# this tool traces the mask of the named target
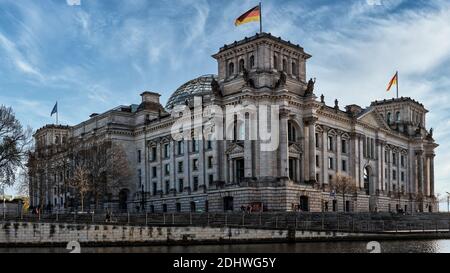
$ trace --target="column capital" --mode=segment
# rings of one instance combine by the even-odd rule
[[[280,118],[288,118],[291,112],[292,111],[290,111],[287,109],[280,109],[279,114]]]
[[[318,121],[318,118],[313,116],[309,117],[307,117],[303,118],[303,122],[306,126],[313,125]]]

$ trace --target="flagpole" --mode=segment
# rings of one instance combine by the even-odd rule
[[[260,13],[260,33],[264,32],[263,31],[262,18],[262,4],[260,1],[259,5]]]
[[[396,80],[397,84],[396,83],[397,90],[397,100],[399,97],[399,76],[398,71],[396,72],[397,76],[397,82]]]

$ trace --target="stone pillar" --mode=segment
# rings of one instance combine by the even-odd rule
[[[163,171],[164,167],[163,165],[164,151],[164,147],[165,143],[162,143],[160,140],[157,145],[158,155],[157,159],[158,157],[157,173],[159,174],[157,178],[156,189],[156,193],[159,194],[160,194],[162,187]]]
[[[205,141],[202,136],[201,134],[198,141],[199,143],[199,175],[198,179],[199,187],[199,191],[206,191],[207,187],[206,178],[206,172],[207,164],[205,156]]]
[[[364,147],[363,146],[364,144],[360,136],[359,141],[359,164],[358,162],[359,170],[359,177],[360,185],[359,183],[360,188],[364,188],[364,158],[363,151]],[[364,137],[366,136],[361,136]]]
[[[383,161],[384,155],[384,142],[380,140],[376,140],[377,154],[377,164],[378,168],[377,173],[377,178],[378,182],[377,185],[377,190],[383,190],[383,185],[384,165],[384,159]]]
[[[303,144],[304,149],[302,159],[304,161],[302,165],[303,169],[301,173],[302,174],[301,179],[302,182],[308,182],[310,179],[310,165],[314,163],[310,161],[310,148],[308,144],[310,136],[309,133],[309,124],[307,120],[303,120],[303,133],[304,137]]]
[[[324,184],[329,184],[330,182],[328,178],[328,169],[329,171],[328,164],[328,127],[327,129],[324,125],[323,129],[322,144],[323,165],[322,170],[323,176],[323,180],[322,180]]]
[[[177,171],[176,156],[176,143],[173,139],[171,142],[170,153],[171,157],[170,164],[170,190],[169,188],[170,193],[174,194],[175,196],[176,192],[176,175]]]
[[[425,194],[424,183],[424,166],[423,153],[424,152],[421,151],[417,152],[418,168],[418,190],[419,193]]]
[[[434,160],[435,156],[433,153],[430,158],[430,194],[431,196],[435,196],[435,181],[434,164]]]
[[[186,139],[184,139],[184,153],[183,157],[184,165],[184,180],[185,190],[190,191],[194,190],[193,189],[193,186],[191,176],[190,174],[192,173],[191,168],[191,162],[189,154],[190,148],[191,148],[190,145],[191,142]]]
[[[288,177],[289,175],[289,170],[288,172],[289,167],[288,162],[289,162],[288,141],[288,112],[286,111],[280,111],[280,147],[279,151],[280,155],[280,177]]]
[[[341,173],[342,173],[342,149],[341,144],[342,146],[342,139],[341,134],[342,133],[338,132],[336,138],[336,174]]]
[[[316,133],[315,128],[315,124],[317,120],[317,118],[312,118],[309,122],[308,126],[309,128],[309,158],[310,166],[309,171],[310,181],[316,181],[316,150],[315,135]]]

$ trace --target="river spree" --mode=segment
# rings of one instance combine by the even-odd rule
[[[327,243],[307,243],[285,244],[272,244],[230,245],[214,245],[192,246],[160,246],[138,247],[111,247],[81,248],[81,253],[367,253],[367,242],[331,242]],[[381,253],[450,253],[450,240],[426,240],[422,241],[380,241],[381,249]],[[69,251],[64,248],[0,248],[0,253],[68,253]]]

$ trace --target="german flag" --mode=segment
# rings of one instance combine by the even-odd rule
[[[242,15],[238,18],[237,18],[235,22],[235,26],[240,26],[240,25],[252,22],[260,21],[261,17],[261,9],[259,5],[251,9]]]
[[[387,91],[388,93],[391,89],[393,85],[398,85],[398,71],[391,80],[388,85]]]

